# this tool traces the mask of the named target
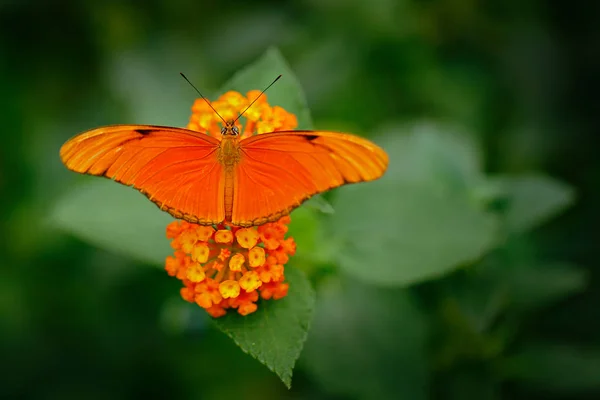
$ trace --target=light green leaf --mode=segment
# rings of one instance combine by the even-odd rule
[[[490,179],[490,184],[496,185],[508,200],[508,208],[505,215],[505,223],[508,231],[517,233],[527,231],[540,225],[556,215],[573,203],[575,196],[574,190],[567,185],[552,178],[541,175],[532,174],[519,176],[500,176]]]
[[[166,227],[173,219],[169,214],[162,212],[142,194],[132,188],[120,185],[115,182],[95,177],[83,178],[90,181],[73,188],[58,200],[49,218],[57,227],[99,247],[151,264],[163,265],[166,257],[173,252],[165,233]]]
[[[567,345],[536,343],[528,346],[503,361],[501,367],[506,378],[520,383],[524,385],[544,390],[556,394],[557,392],[561,394],[583,392],[600,388],[600,348],[585,349]]]
[[[408,285],[441,276],[462,264],[475,260],[493,247],[496,230],[496,222],[494,216],[483,211],[482,206],[472,195],[472,190],[482,179],[480,154],[476,145],[469,137],[435,123],[391,126],[382,131],[398,131],[380,142],[390,158],[389,168],[384,177],[377,181],[344,187],[338,190],[333,204],[335,211],[329,224],[333,236],[345,245],[337,254],[340,267],[353,276],[379,285]]]
[[[335,234],[346,245],[338,253],[338,260],[341,268],[350,274],[365,281],[382,285],[408,285],[441,276],[462,264],[476,260],[493,247],[495,235],[495,218],[481,210],[463,193],[445,193],[423,186],[385,178],[372,184],[356,185],[341,189],[334,204],[336,211],[330,224]]]
[[[472,136],[453,127],[446,126],[432,121],[422,121],[410,124],[390,124],[377,129],[383,138],[380,143],[389,155],[390,164],[386,175],[392,179],[404,182],[422,184],[449,191],[467,191],[483,179],[482,166],[482,152]]]
[[[296,255],[289,260],[293,265],[300,266],[308,275],[312,277],[313,268],[322,270],[323,264],[330,264],[334,262],[336,252],[339,247],[339,240],[327,234],[327,230],[323,227],[323,221],[318,212],[311,208],[300,207],[292,212],[291,217],[292,222],[289,227],[290,236],[294,238],[296,245]]]
[[[240,348],[268,367],[271,371],[275,372],[287,387],[291,388],[292,370],[302,350],[312,318],[315,300],[315,294],[308,281],[301,271],[288,266],[286,270],[286,279],[290,285],[288,294],[284,299],[260,302],[256,312],[245,317],[232,313],[214,320],[217,326],[235,341]]]
[[[420,399],[427,399],[428,375],[426,345],[428,338],[424,315],[415,305],[409,293],[402,289],[383,289],[352,282],[345,282],[344,286],[334,285],[323,285],[319,293],[319,304],[303,356],[301,360],[306,369],[328,392],[359,399],[388,399],[395,398]]]
[[[315,195],[307,200],[301,207],[315,210],[325,214],[333,214],[335,211],[333,207],[323,196],[319,195]]]
[[[250,65],[239,71],[220,89],[220,94],[224,93],[230,90],[238,91],[244,95],[251,90],[262,90],[279,75],[282,75],[281,79],[266,92],[268,101],[271,106],[277,105],[289,112],[295,114],[298,120],[298,125],[297,129],[312,129],[312,122],[303,91],[298,80],[287,62],[276,48],[270,48],[263,56]]]
[[[319,219],[315,211],[304,207],[300,207],[293,211],[290,216],[292,221],[289,227],[290,236],[294,237],[297,249],[295,257],[291,258],[294,260],[298,257],[303,258],[311,258],[311,255],[318,249],[317,236],[321,228]]]

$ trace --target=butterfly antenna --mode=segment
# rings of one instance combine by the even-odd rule
[[[282,77],[281,73],[277,78],[275,78],[273,82],[268,85],[249,105],[242,111],[234,121],[234,123],[254,104],[270,87]]]
[[[180,74],[195,90],[203,100],[205,100],[208,105],[223,122],[223,123],[227,125],[227,123],[225,120],[217,111],[212,105],[201,93],[190,81],[184,74],[180,72]]]

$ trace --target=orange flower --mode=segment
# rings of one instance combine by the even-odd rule
[[[250,271],[245,273],[239,281],[239,284],[242,289],[246,290],[246,292],[251,292],[259,288],[263,284],[257,272],[253,271]]]
[[[215,241],[218,243],[231,243],[233,240],[233,235],[231,231],[226,229],[222,230],[220,230],[216,232],[215,237]]]
[[[236,254],[230,258],[229,263],[229,267],[231,271],[240,272],[243,270],[243,265],[245,261],[245,258],[243,254],[239,253]]]
[[[165,268],[168,274],[182,281],[181,297],[185,300],[197,304],[215,318],[223,316],[231,309],[236,309],[238,313],[244,316],[257,311],[257,300],[279,299],[286,296],[289,285],[284,282],[284,266],[297,249],[292,237],[285,238],[291,218],[285,215],[278,221],[251,228],[239,228],[225,223],[214,227],[198,225],[183,221],[174,221],[166,227],[167,238],[171,239],[171,246],[175,251],[173,256],[166,257]],[[297,118],[280,107],[270,107],[264,94],[244,114],[236,124],[241,133],[241,138],[270,131],[295,129]],[[187,127],[220,138],[221,120],[203,99],[197,99],[192,108],[193,113]],[[249,91],[246,96],[230,90],[211,104],[225,120],[234,119],[259,95],[260,91]]]
[[[211,104],[225,120],[235,119],[253,100],[257,99],[236,123],[237,127],[241,133],[240,139],[254,135],[273,131],[290,130],[297,128],[297,117],[293,114],[289,113],[279,106],[271,107],[267,101],[266,93],[257,98],[261,91],[251,90],[244,96],[238,92],[230,91],[224,94]],[[192,107],[192,115],[186,128],[205,133],[218,138],[222,137],[220,132],[222,120],[210,107],[204,99],[198,98]],[[245,121],[243,128],[241,121]]]
[[[289,284],[285,283],[277,282],[272,282],[270,283],[264,284],[260,294],[263,299],[268,300],[272,298],[275,299],[279,299],[286,296],[289,288]]]
[[[286,217],[277,222],[266,224],[257,228],[246,228],[246,231],[253,230],[256,237],[260,237],[258,232],[261,228],[278,233],[269,237],[269,241],[277,241],[277,247],[271,249],[267,248],[262,240],[258,240],[255,247],[247,250],[245,241],[242,245],[237,239],[239,235],[233,235],[234,240],[230,243],[223,243],[218,239],[221,232],[236,227],[219,226],[206,241],[196,241],[191,246],[188,238],[195,237],[194,229],[203,229],[203,226],[188,223],[181,221],[175,221],[168,225],[167,230],[171,236],[175,232],[180,232],[178,236],[172,236],[172,243],[177,245],[174,255],[166,258],[165,268],[169,275],[177,277],[185,286],[181,292],[182,297],[189,302],[194,302],[205,309],[212,316],[216,318],[225,315],[228,309],[236,309],[242,316],[256,311],[258,299],[280,299],[286,295],[288,284],[284,282],[284,265],[281,261],[282,257],[286,260],[295,253],[293,238],[284,238],[287,227],[284,222],[289,223],[290,219]]]
[[[250,268],[251,267],[258,267],[264,264],[266,260],[266,254],[264,248],[260,247],[254,247],[249,250],[249,256],[248,254]]]

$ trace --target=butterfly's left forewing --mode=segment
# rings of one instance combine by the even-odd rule
[[[388,160],[387,154],[380,148],[371,142],[356,136],[340,133],[321,131],[287,131],[257,135],[240,141],[241,157],[235,171],[233,208],[231,220],[234,225],[248,226],[273,221],[289,213],[307,199],[316,194],[345,184],[373,180],[381,177],[387,168]]]
[[[158,126],[136,125],[114,125],[95,129],[81,134],[71,139],[62,146],[60,153],[63,163],[70,169],[80,173],[105,176],[138,189],[161,208],[175,217],[202,224],[220,223],[225,219],[223,169],[216,157],[219,141],[207,135],[184,129]]]

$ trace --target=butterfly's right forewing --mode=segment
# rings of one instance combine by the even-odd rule
[[[387,168],[388,156],[384,151],[372,142],[353,135],[322,131],[282,131],[254,136],[240,141],[241,159],[235,173],[232,224],[241,226],[258,225],[270,221],[274,221],[287,214],[314,195],[345,184],[374,180],[382,176]]]

